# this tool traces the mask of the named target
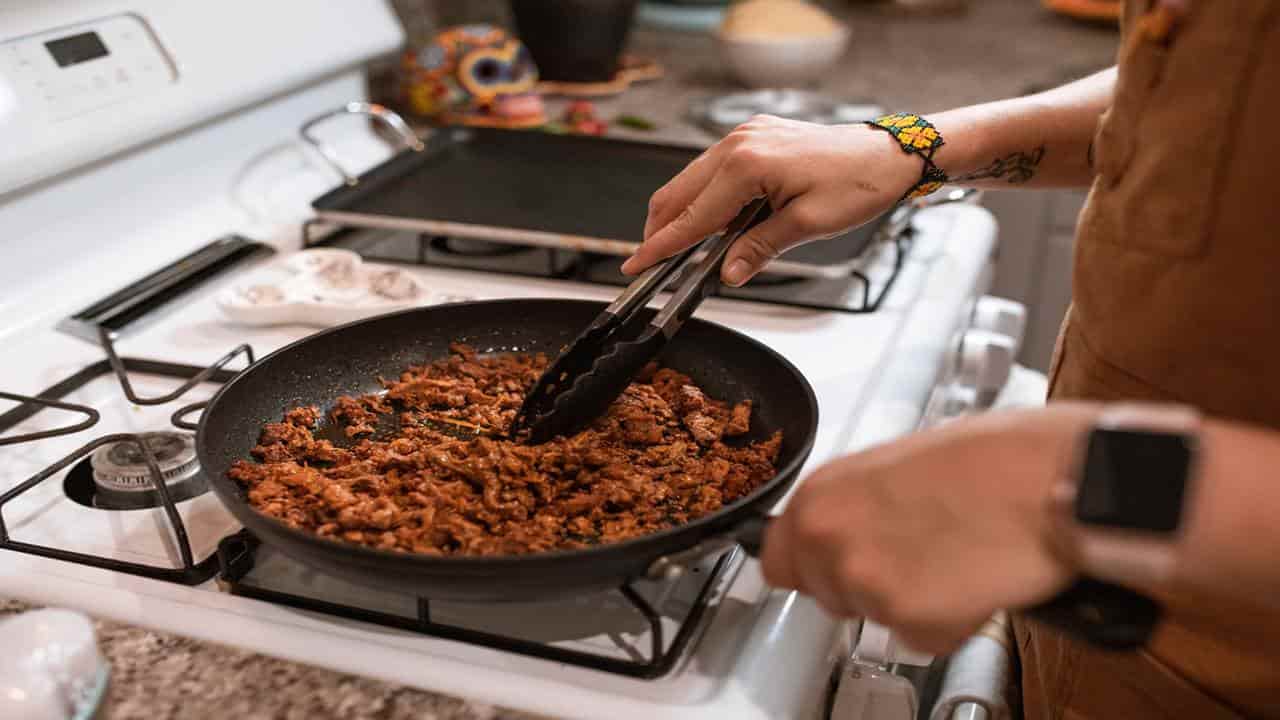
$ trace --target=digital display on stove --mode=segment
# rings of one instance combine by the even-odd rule
[[[59,67],[64,68],[110,55],[109,51],[97,33],[90,31],[46,42],[45,46]]]

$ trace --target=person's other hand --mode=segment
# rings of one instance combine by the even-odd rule
[[[888,134],[861,124],[828,126],[758,115],[716,143],[652,196],[641,247],[623,264],[622,272],[633,275],[723,229],[745,204],[758,197],[767,196],[774,214],[737,241],[726,256],[722,278],[726,284],[738,286],[763,269],[767,263],[787,249],[808,241],[831,236],[865,223],[892,207],[920,179],[923,161],[902,151]]]
[[[954,423],[828,463],[807,479],[766,532],[762,555],[764,578],[775,587],[794,588],[813,596],[829,614],[848,617],[864,616],[895,630],[910,647],[939,654],[951,651],[971,635],[997,610],[1023,608],[1047,600],[1066,586],[1075,574],[1067,555],[1051,541],[1055,523],[1049,500],[1052,486],[1061,476],[1079,435],[1088,427],[1097,411],[1088,405],[1056,404],[1040,410],[999,413]]]

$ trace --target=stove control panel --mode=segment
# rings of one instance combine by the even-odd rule
[[[922,419],[921,427],[928,427],[990,408],[1011,377],[1022,342],[1026,324],[1026,307],[1017,302],[992,296],[984,296],[974,303],[967,326],[957,332],[948,366],[939,379]]]
[[[1027,308],[1019,302],[994,296],[984,296],[976,302],[973,312],[972,328],[987,331],[1008,337],[1014,344],[1013,351],[1015,356],[1021,348],[1021,343],[1024,337],[1027,317]]]
[[[1000,333],[975,328],[966,332],[962,339],[958,365],[957,381],[961,387],[972,389],[977,393],[979,402],[990,404],[1008,379],[1016,359],[1017,343],[1014,338]]]
[[[9,110],[37,114],[46,122],[57,122],[163,89],[177,80],[176,66],[146,21],[136,14],[123,14],[107,18],[16,38],[0,44],[0,97],[8,94],[14,107]]]

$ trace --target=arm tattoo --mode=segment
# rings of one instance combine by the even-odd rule
[[[996,159],[989,165],[973,172],[951,179],[955,182],[960,182],[987,179],[998,179],[1005,178],[1009,184],[1020,184],[1028,182],[1035,175],[1036,171],[1046,152],[1046,146],[1042,145],[1029,152],[1015,152],[1003,158]]]

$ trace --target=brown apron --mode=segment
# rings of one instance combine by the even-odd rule
[[[1118,82],[1111,109],[1101,117],[1094,144],[1096,179],[1078,227],[1073,302],[1059,339],[1049,386],[1052,398],[1165,400],[1191,403],[1211,415],[1280,428],[1280,0],[1192,0],[1167,36],[1140,30],[1153,16],[1153,0],[1126,0]],[[1163,623],[1146,652],[1116,655],[1097,651],[1019,617],[1014,626],[1021,659],[1025,713],[1029,720],[1280,717],[1280,616],[1259,607],[1201,603],[1216,619],[1212,631],[1185,613]],[[1235,626],[1222,630],[1222,619],[1231,619]]]

